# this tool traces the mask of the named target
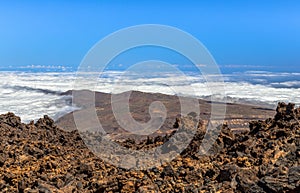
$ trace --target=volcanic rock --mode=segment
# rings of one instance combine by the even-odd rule
[[[0,115],[0,192],[300,192],[300,126],[299,122],[300,114],[300,109],[291,104],[279,103],[277,108],[275,117],[260,121],[251,121],[249,130],[242,133],[233,133],[227,124],[221,125],[214,131],[208,131],[205,123],[200,120],[198,124],[194,124],[195,116],[180,117],[175,121],[174,127],[169,129],[173,131],[165,136],[149,137],[143,141],[137,141],[130,139],[123,141],[118,141],[119,145],[136,150],[151,149],[169,141],[184,127],[192,130],[193,124],[197,130],[192,140],[187,148],[173,160],[160,166],[142,170],[128,169],[122,169],[105,162],[101,158],[94,155],[87,147],[76,130],[69,132],[63,130],[55,125],[52,119],[46,116],[33,123],[25,124],[21,122],[20,118],[11,113]],[[203,149],[202,144],[213,136],[217,136],[207,154],[200,153]]]

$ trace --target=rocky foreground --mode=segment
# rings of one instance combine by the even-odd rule
[[[121,169],[104,162],[99,158],[93,155],[85,145],[77,131],[68,132],[58,128],[50,118],[46,116],[38,121],[27,124],[21,123],[20,118],[11,113],[0,115],[0,192],[142,192],[300,192],[300,108],[295,109],[293,104],[279,103],[275,117],[262,121],[256,121],[250,122],[250,130],[244,133],[234,134],[227,125],[223,125],[220,134],[211,150],[211,155],[202,156],[197,153],[206,131],[205,126],[200,122],[197,132],[188,148],[179,156],[171,162],[162,166],[140,171]],[[171,135],[151,138],[138,143],[132,140],[119,143],[126,147],[136,149],[150,148],[161,144],[169,139]],[[186,123],[192,120],[192,117],[183,117],[177,119],[172,129],[186,127]]]

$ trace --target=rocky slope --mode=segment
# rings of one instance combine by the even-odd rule
[[[147,93],[136,91],[132,91],[130,95],[129,108],[130,106],[130,114],[137,122],[146,123],[151,119],[149,112],[149,108],[152,103],[158,101],[164,105],[167,111],[167,115],[165,120],[159,130],[151,135],[151,137],[164,134],[169,134],[171,128],[175,119],[181,112],[181,106],[180,97],[173,95],[168,95],[157,93]],[[119,97],[127,94],[127,92],[114,95],[99,92],[95,92],[95,105],[98,118],[102,126],[107,133],[111,134],[111,137],[117,140],[121,140],[125,138],[133,138],[136,140],[143,139],[143,136],[135,136],[131,133],[126,131],[126,128],[121,127],[118,123],[112,110],[112,97]],[[233,130],[248,130],[249,126],[248,121],[265,119],[274,116],[275,112],[272,108],[263,108],[259,106],[231,103],[227,103],[225,120],[230,128]],[[212,102],[208,100],[204,100],[198,99],[199,106],[200,118],[205,121],[209,120],[211,115]],[[76,126],[73,117],[73,113],[70,113],[58,119],[56,123],[58,126],[68,131],[76,129]],[[86,99],[86,95],[89,95],[90,91],[77,91],[81,97],[77,97],[83,101],[77,101],[77,105],[83,108],[79,111],[84,111],[86,108],[83,104],[87,103]],[[217,108],[222,108],[223,103],[216,103],[213,104]],[[184,97],[188,101],[194,101],[195,99]],[[68,95],[72,94],[72,90],[64,94]],[[85,121],[89,120],[90,116],[84,117]]]
[[[278,103],[275,117],[262,121],[256,121],[250,122],[250,131],[235,135],[227,125],[221,126],[221,131],[216,141],[210,151],[211,155],[201,155],[197,153],[206,131],[206,127],[201,120],[196,134],[187,149],[179,156],[168,164],[150,169],[141,171],[121,169],[107,163],[95,156],[86,147],[77,131],[68,132],[58,128],[50,118],[46,116],[35,123],[23,124],[18,117],[11,113],[0,115],[0,192],[300,192],[300,108],[295,109],[293,104]],[[139,149],[145,149],[160,145],[168,140],[173,134],[164,137],[158,136],[138,143],[133,140],[127,140],[119,143],[128,148]],[[177,119],[172,129],[180,129],[187,126],[193,121],[193,117],[183,117]]]

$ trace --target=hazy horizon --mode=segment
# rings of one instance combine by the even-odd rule
[[[27,120],[34,119],[43,114],[48,114],[55,118],[73,110],[74,106],[70,102],[70,96],[62,96],[55,94],[72,89],[72,85],[76,79],[76,72],[84,57],[95,44],[112,33],[122,29],[137,25],[150,24],[167,25],[184,31],[200,41],[207,49],[216,61],[221,73],[217,70],[219,85],[215,84],[213,89],[214,93],[207,92],[205,83],[197,66],[206,66],[205,62],[194,64],[183,54],[175,51],[157,46],[148,46],[131,48],[111,59],[103,76],[93,82],[98,82],[98,87],[94,90],[102,92],[110,92],[123,80],[121,87],[124,91],[135,89],[149,93],[155,91],[166,94],[175,94],[169,90],[176,86],[180,94],[205,99],[218,94],[224,78],[226,92],[229,102],[243,102],[258,104],[265,103],[272,106],[276,105],[279,101],[300,103],[299,95],[300,91],[300,60],[299,56],[300,44],[300,1],[253,1],[249,2],[241,1],[153,1],[149,2],[141,1],[131,1],[127,2],[117,1],[32,1],[8,1],[0,3],[0,35],[1,39],[0,48],[0,94],[1,101],[0,105],[1,113],[12,111],[19,113]],[[167,74],[166,69],[160,70],[166,73],[156,77],[150,77],[152,69],[149,65],[146,72],[146,66],[140,65],[141,77],[133,77],[129,74],[125,75],[119,72],[127,72],[133,65],[150,60],[160,61],[170,64],[188,77],[188,81],[175,74]],[[117,41],[107,46],[108,51],[127,41],[121,42]],[[185,44],[179,39],[174,39],[176,43]],[[196,93],[190,93],[192,87],[196,88]],[[142,38],[147,39],[147,35],[141,33]],[[88,78],[85,84],[92,84]],[[155,66],[154,70],[159,71],[159,67]],[[192,50],[195,54],[199,50]]]

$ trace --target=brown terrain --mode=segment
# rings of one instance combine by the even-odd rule
[[[175,96],[156,93],[154,94],[135,91],[131,92],[129,106],[131,115],[136,121],[144,123],[150,120],[150,116],[148,111],[149,107],[152,102],[159,101],[163,103],[167,111],[167,116],[161,128],[150,136],[155,137],[153,136],[169,134],[176,118],[181,115],[181,108],[179,98]],[[258,106],[241,104],[227,103],[226,106],[226,113],[224,121],[233,131],[241,131],[248,130],[250,121],[265,119],[274,116],[275,110]],[[143,139],[143,137],[133,135],[128,132],[118,124],[113,113],[111,103],[111,94],[97,92],[95,95],[95,105],[98,118],[105,131],[110,134],[113,138],[118,140],[130,138]],[[199,105],[200,119],[207,123],[211,115],[211,102],[209,101],[199,99]],[[56,121],[56,124],[62,128],[68,131],[76,129],[73,117],[73,113],[69,113]],[[218,105],[225,105],[224,104],[213,103],[218,109]],[[219,124],[221,124],[223,120],[219,120]],[[70,91],[64,94],[69,94],[72,92]],[[90,118],[86,117],[85,122]],[[89,92],[90,91],[82,91],[84,95],[84,92]],[[122,93],[118,95],[124,94]]]
[[[300,109],[291,104],[279,103],[276,111],[262,109],[253,106],[229,104],[227,110],[226,124],[220,125],[220,133],[213,133],[206,130],[205,109],[209,115],[209,102],[198,100],[202,107],[200,119],[196,119],[194,115],[180,116],[175,112],[173,122],[170,115],[170,122],[165,125],[160,134],[143,140],[137,141],[131,139],[123,140],[128,136],[132,137],[120,128],[110,130],[109,121],[114,125],[111,115],[106,107],[107,103],[102,104],[101,100],[106,101],[111,97],[106,94],[98,93],[97,107],[100,119],[107,120],[104,125],[111,135],[122,130],[119,144],[129,149],[144,150],[159,146],[171,139],[174,133],[196,129],[196,133],[187,148],[171,161],[152,168],[139,170],[116,167],[96,156],[89,150],[83,141],[80,133],[72,127],[71,113],[57,122],[64,127],[58,126],[47,116],[29,124],[22,123],[20,118],[11,113],[0,115],[0,128],[1,132],[0,141],[0,192],[130,192],[296,192],[300,192]],[[147,113],[141,113],[146,104],[153,100],[159,100],[172,106],[171,96],[155,94],[156,98],[152,99],[143,97],[153,95],[136,92],[133,97],[137,96],[138,100],[134,100],[133,116],[136,120],[147,121]],[[201,144],[206,140],[203,135],[207,133],[218,136],[208,154],[203,155],[199,154]],[[237,133],[230,127],[235,124],[239,124],[236,128],[244,128]],[[255,120],[269,116],[266,120]],[[249,129],[244,129],[246,121]],[[168,150],[173,152],[173,147]],[[168,129],[175,132],[167,132]],[[233,118],[239,121],[232,121]]]

